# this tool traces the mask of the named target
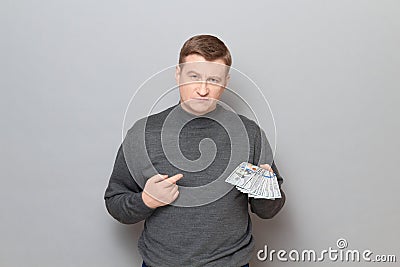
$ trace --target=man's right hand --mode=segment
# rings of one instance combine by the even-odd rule
[[[178,187],[175,183],[183,177],[181,173],[168,178],[167,179],[168,175],[157,174],[147,180],[142,195],[143,202],[149,207],[155,209],[155,208],[167,205],[173,202],[179,195]]]

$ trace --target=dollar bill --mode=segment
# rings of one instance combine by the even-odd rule
[[[247,193],[249,197],[258,198],[270,199],[281,198],[281,192],[280,194],[279,184],[277,180],[276,174],[267,170],[247,162],[242,162],[228,177],[225,181],[235,186],[240,192]]]

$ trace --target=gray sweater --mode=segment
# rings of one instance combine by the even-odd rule
[[[277,175],[280,186],[283,181],[273,160],[271,149],[264,132],[255,122],[241,115],[237,115],[219,105],[211,112],[199,117],[185,111],[179,103],[163,111],[138,120],[129,130],[118,151],[114,166],[104,198],[108,212],[118,221],[125,224],[132,224],[145,220],[143,231],[138,242],[138,249],[146,264],[153,267],[174,266],[241,266],[249,262],[254,248],[254,240],[252,236],[252,225],[248,210],[249,203],[250,210],[261,218],[269,219],[279,212],[285,202],[285,193],[281,190],[282,198],[274,200],[248,198],[247,194],[242,193],[223,180],[244,160],[254,164],[270,164]],[[169,205],[153,209],[146,206],[141,196],[146,180],[157,173],[172,176],[180,172],[185,176],[177,182],[180,193],[177,199]]]

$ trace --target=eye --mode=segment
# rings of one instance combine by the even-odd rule
[[[191,74],[189,75],[190,79],[194,80],[198,80],[199,79],[199,75],[195,74]]]
[[[219,83],[219,79],[213,78],[209,78],[208,81],[212,83]]]

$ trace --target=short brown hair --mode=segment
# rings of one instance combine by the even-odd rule
[[[226,65],[231,66],[232,64],[232,60],[230,52],[226,45],[218,38],[214,36],[210,35],[196,35],[187,40],[182,47],[180,53],[179,60],[179,64],[184,63],[184,58],[192,54],[197,54],[203,57],[208,61],[213,61],[219,59],[223,59]]]

